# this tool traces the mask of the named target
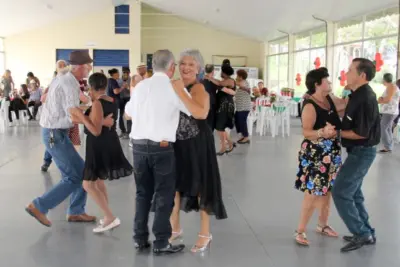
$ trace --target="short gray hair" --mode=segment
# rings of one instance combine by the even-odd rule
[[[204,60],[199,50],[197,49],[185,49],[185,50],[181,52],[180,57],[180,61],[186,56],[191,57],[195,60],[198,65],[199,71],[205,70],[204,69]]]
[[[66,61],[64,60],[58,60],[56,63],[56,69],[57,73],[63,74],[67,72],[68,70],[68,65]],[[62,64],[64,64],[64,67],[61,67]]]
[[[152,62],[152,66],[154,71],[161,71],[165,72],[166,71],[170,68],[171,64],[174,64],[175,59],[173,53],[170,51],[166,49],[164,50],[160,50],[156,51],[153,55]]]

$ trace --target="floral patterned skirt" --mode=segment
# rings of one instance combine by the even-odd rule
[[[341,148],[339,139],[321,139],[317,141],[311,141],[305,138],[301,145],[301,149],[299,152],[299,166],[295,183],[295,188],[303,192],[307,191],[311,194],[319,196],[325,195],[331,190],[338,171],[342,164],[341,153]]]

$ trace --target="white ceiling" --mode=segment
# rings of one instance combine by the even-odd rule
[[[112,5],[112,0],[0,0],[0,8],[1,12],[0,17],[0,36],[5,37],[10,35],[19,33],[61,20],[71,19],[78,16],[98,11]]]
[[[213,28],[217,28],[250,37],[262,41],[274,39],[284,35],[277,30],[279,30],[290,33],[294,33],[309,29],[324,24],[312,18],[313,15],[325,20],[336,21],[379,10],[388,7],[392,7],[399,4],[399,0],[243,0],[245,1],[234,0],[141,0],[145,3],[164,11],[173,13],[179,16],[202,23],[206,23]]]
[[[263,0],[247,0],[243,1],[233,0],[143,0],[141,1],[161,10],[172,13],[185,18],[202,23],[206,23],[208,26],[247,36],[261,41],[273,39],[283,35],[277,30],[293,33],[312,28],[322,24],[311,17],[314,15],[323,19],[335,21],[397,5],[399,0]],[[7,36],[25,31],[60,20],[71,19],[77,16],[94,12],[110,7],[114,3],[121,3],[125,0],[4,0],[0,0],[0,36]]]

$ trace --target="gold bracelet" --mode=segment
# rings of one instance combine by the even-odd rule
[[[321,134],[322,130],[320,128],[317,132],[318,139],[319,138],[323,137],[322,136]]]

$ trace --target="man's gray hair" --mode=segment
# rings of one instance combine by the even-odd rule
[[[171,66],[171,64],[175,64],[175,60],[174,56],[172,52],[166,49],[164,50],[159,50],[157,51],[153,54],[152,63],[153,70],[156,71],[166,72]]]
[[[58,74],[65,74],[69,70],[67,62],[64,60],[58,60],[56,63],[56,70]],[[65,66],[63,67],[62,68],[62,63]]]
[[[199,72],[203,70],[204,68],[204,60],[199,50],[195,49],[185,49],[185,50],[181,52],[180,57],[180,61],[186,56],[191,57],[195,60],[198,65]]]

